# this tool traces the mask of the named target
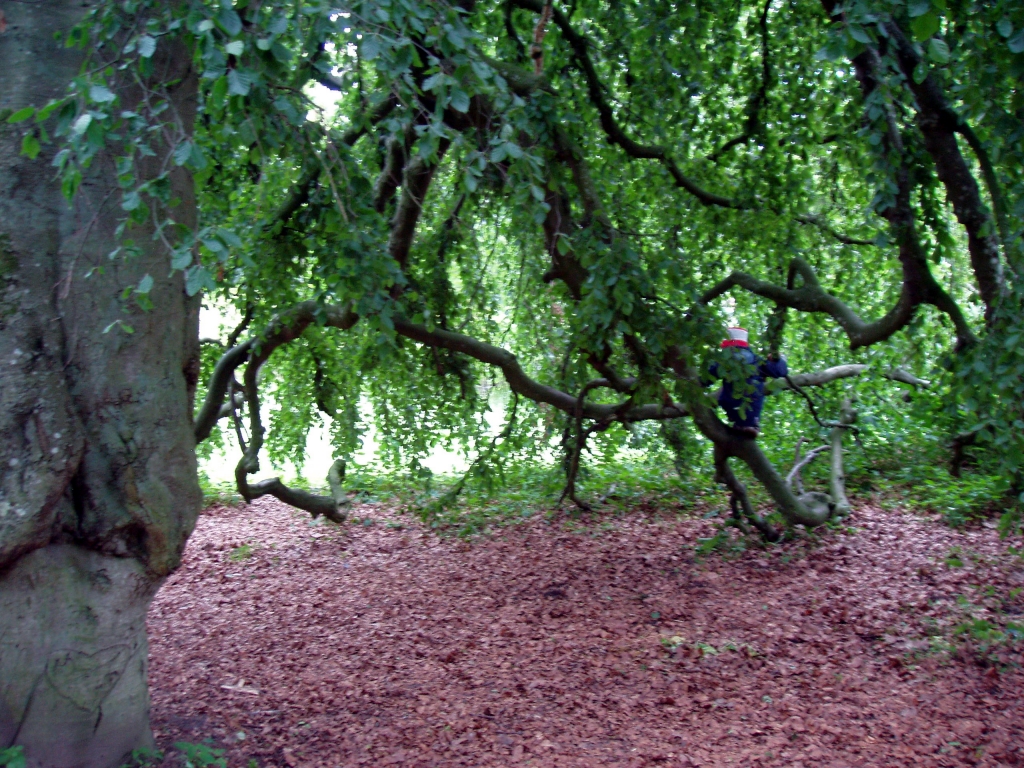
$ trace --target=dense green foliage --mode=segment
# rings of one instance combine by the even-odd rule
[[[885,477],[927,488],[927,473],[948,461],[956,434],[981,477],[979,494],[1024,494],[1024,334],[1021,230],[1024,217],[1024,94],[1024,3],[878,0],[833,5],[805,0],[670,3],[657,0],[558,3],[537,49],[542,75],[534,75],[530,52],[542,4],[537,0],[448,3],[437,0],[369,0],[346,3],[217,2],[106,3],[71,41],[99,51],[65,101],[42,108],[24,146],[31,154],[49,126],[68,143],[58,159],[66,190],[72,194],[100,145],[117,145],[127,224],[152,219],[167,242],[171,268],[187,270],[189,289],[246,317],[256,353],[300,301],[349,311],[350,323],[319,309],[297,339],[278,347],[260,373],[271,456],[301,463],[310,426],[328,416],[337,457],[349,458],[358,450],[367,415],[374,421],[382,467],[426,474],[419,463],[436,445],[455,446],[473,462],[469,481],[491,491],[506,470],[554,463],[561,484],[581,428],[592,427],[580,482],[587,493],[586,468],[616,463],[630,447],[650,465],[690,472],[710,467],[709,430],[677,416],[707,406],[698,378],[728,323],[746,325],[757,350],[779,344],[795,373],[855,362],[871,366],[862,376],[829,384],[811,395],[823,420],[836,419],[842,399],[856,393],[860,429],[846,468],[852,481],[868,485]],[[175,149],[163,164],[190,167],[196,178],[203,227],[196,233],[174,229],[164,175],[139,186],[135,174],[153,130],[165,131]],[[186,117],[163,112],[159,76],[150,64],[165,35],[183,35],[194,49],[202,96],[193,134]],[[828,433],[790,391],[770,398],[759,443],[776,465],[789,464],[798,436],[816,443]],[[625,403],[612,417],[589,410],[577,425],[573,410],[521,387],[513,409],[502,368],[442,331],[511,351],[530,379],[591,404]],[[811,265],[823,289],[868,319],[909,310],[860,342],[855,327],[831,310],[809,307],[784,291],[794,257]],[[108,83],[132,76],[151,94],[146,113],[122,113]],[[975,254],[987,242],[995,246],[1002,275],[992,284]],[[711,302],[700,298],[735,269],[751,279]],[[125,330],[147,299],[145,281],[125,301]],[[882,375],[898,367],[930,382],[926,388],[897,383]],[[224,346],[204,346],[203,381],[208,381]],[[485,414],[499,402],[508,425],[495,437]],[[981,207],[954,211],[953,195],[972,193]],[[613,385],[584,390],[598,376]],[[927,87],[942,98],[929,108]],[[222,439],[215,428],[205,450]]]

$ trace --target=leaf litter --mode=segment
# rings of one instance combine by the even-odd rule
[[[210,508],[202,515],[179,569],[159,592],[149,616],[153,726],[167,765],[179,765],[172,743],[205,741],[224,750],[229,766],[343,766],[897,766],[1024,765],[1024,714],[1019,627],[1024,620],[1024,562],[988,527],[956,532],[932,520],[866,505],[856,508],[848,527],[770,549],[749,549],[733,559],[693,556],[698,540],[714,533],[709,520],[636,514],[586,524],[536,520],[472,542],[439,536],[378,504],[358,507],[352,524],[319,526],[276,500],[260,500],[250,506]]]

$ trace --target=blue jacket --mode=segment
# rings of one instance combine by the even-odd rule
[[[747,387],[738,387],[739,392],[734,392],[734,382],[725,378],[718,402],[725,411],[733,427],[753,427],[758,429],[765,396],[764,391],[766,378],[780,378],[788,375],[788,367],[785,357],[781,355],[778,361],[763,361],[745,344],[735,342],[728,347],[741,362],[753,368],[755,372],[746,378]],[[712,363],[709,369],[713,376],[724,379],[724,375],[720,374],[718,363]]]

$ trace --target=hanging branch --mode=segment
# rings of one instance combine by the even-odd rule
[[[327,479],[331,490],[331,496],[322,496],[287,486],[278,478],[271,478],[249,485],[247,476],[260,470],[259,455],[263,445],[265,432],[261,419],[257,377],[259,369],[270,352],[253,357],[248,364],[244,373],[243,382],[249,414],[250,428],[250,442],[236,466],[235,475],[237,489],[247,503],[265,495],[271,495],[290,505],[308,512],[315,518],[321,515],[334,522],[341,523],[345,521],[350,503],[342,487],[345,465],[343,459],[337,459],[329,470]]]
[[[747,119],[742,133],[726,142],[718,149],[708,155],[708,159],[713,162],[717,162],[719,158],[731,149],[750,140],[761,130],[761,111],[767,102],[772,73],[771,68],[769,41],[768,14],[773,0],[766,0],[760,16],[759,23],[761,38],[761,57],[762,69],[759,87],[751,97],[747,107]]]
[[[730,503],[735,517],[740,518],[738,510],[742,509],[744,515],[764,537],[768,542],[777,542],[781,537],[776,529],[756,513],[749,499],[746,487],[735,475],[728,463],[729,453],[716,443],[715,448],[715,480],[728,488],[730,492]]]
[[[593,432],[602,430],[607,427],[607,423],[599,421],[585,430],[582,426],[585,400],[587,393],[593,389],[609,386],[609,382],[603,378],[591,381],[584,385],[577,397],[573,416],[575,421],[576,440],[567,471],[567,482],[559,499],[559,505],[567,497],[579,507],[585,511],[592,511],[592,506],[578,498],[576,491],[576,479],[582,452],[587,439]]]
[[[534,63],[534,74],[541,75],[543,71],[543,40],[546,34],[546,28],[552,14],[552,0],[546,0],[533,33],[533,41],[530,48],[530,55]]]
[[[503,7],[504,19],[504,24],[507,36],[512,42],[516,52],[516,57],[519,62],[523,62],[526,58],[526,49],[516,30],[514,25],[513,14],[514,6],[510,0],[506,0]]]
[[[461,493],[474,468],[492,455],[499,441],[507,440],[511,435],[516,422],[519,397],[517,393],[512,392],[512,405],[507,423],[501,433],[492,437],[486,449],[481,451],[453,487],[434,502],[439,507],[444,507],[454,502]]]

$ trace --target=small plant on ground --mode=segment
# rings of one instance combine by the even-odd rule
[[[23,751],[23,747],[18,745],[0,749],[0,767],[5,768],[25,768],[26,764],[26,759]]]
[[[254,555],[255,547],[249,543],[245,543],[233,549],[228,555],[228,559],[233,562],[241,562],[250,558]]]
[[[163,753],[158,750],[154,750],[146,748],[133,750],[128,761],[119,768],[151,768],[159,764],[163,758]]]
[[[225,750],[215,748],[203,743],[175,742],[174,747],[181,752],[185,759],[185,768],[227,768],[227,762],[223,755]]]

